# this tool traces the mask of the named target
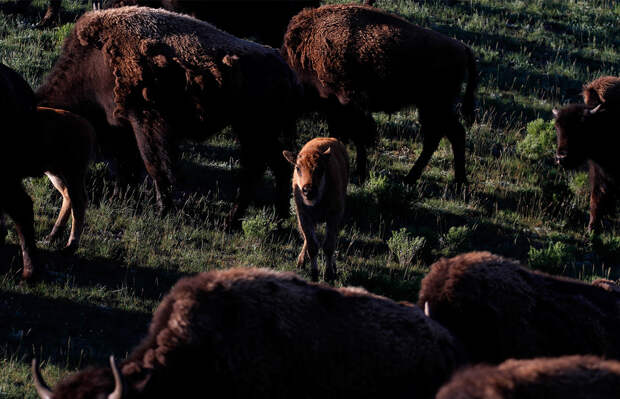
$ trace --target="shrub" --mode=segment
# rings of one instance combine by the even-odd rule
[[[553,156],[556,138],[556,135],[553,121],[546,121],[539,118],[527,124],[527,133],[524,139],[517,144],[517,151],[521,156],[529,159],[536,160]]]
[[[406,228],[401,228],[400,230],[392,232],[392,236],[388,239],[387,243],[390,253],[395,257],[398,262],[400,267],[405,267],[410,266],[414,258],[419,258],[422,250],[426,244],[426,240],[424,237],[412,236],[407,232]]]
[[[261,209],[258,213],[243,219],[242,222],[242,229],[245,237],[249,239],[261,242],[271,235],[277,228],[277,223],[274,210]]]
[[[571,247],[564,243],[559,241],[554,243],[549,243],[546,248],[537,249],[531,246],[528,254],[530,267],[540,270],[550,272],[560,272],[564,270],[566,266],[574,261],[574,255]]]
[[[475,231],[475,227],[471,228],[465,225],[463,226],[451,226],[448,232],[440,237],[440,243],[442,247],[441,253],[446,256],[454,255],[465,251],[469,248],[469,244],[473,233]]]

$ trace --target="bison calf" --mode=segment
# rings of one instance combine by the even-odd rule
[[[431,266],[431,270],[422,282],[419,297],[419,305],[428,304],[430,316],[450,330],[463,343],[471,361],[497,363],[510,358],[524,358],[578,354],[592,354],[620,358],[620,342],[617,335],[620,330],[620,293],[567,278],[556,277],[529,270],[510,260],[485,252],[473,252],[449,259],[443,258]]]
[[[556,160],[558,164],[569,169],[574,169],[587,161],[589,165],[590,193],[590,215],[588,227],[589,232],[594,229],[601,223],[602,214],[613,214],[615,209],[615,203],[620,187],[620,164],[617,160],[617,131],[620,124],[620,118],[618,112],[620,105],[608,105],[604,103],[590,109],[587,105],[577,104],[570,105],[558,110],[553,110],[557,135],[557,147]]]
[[[120,367],[88,369],[64,379],[51,391],[44,383],[34,361],[33,372],[38,393],[42,399],[108,398],[112,399],[189,397],[262,398],[376,398],[386,395],[396,398],[431,398],[459,362],[459,353],[449,332],[426,316],[417,307],[371,294],[359,288],[335,288],[305,282],[292,273],[280,273],[264,269],[237,269],[204,273],[179,281],[155,311],[148,335]]]
[[[294,167],[292,183],[297,215],[298,226],[304,240],[303,246],[297,261],[297,267],[304,267],[306,256],[310,259],[312,271],[312,278],[315,282],[318,278],[317,258],[319,243],[315,233],[315,224],[321,222],[326,221],[326,235],[323,248],[326,256],[326,269],[325,276],[326,280],[333,280],[336,275],[336,269],[334,255],[337,238],[344,213],[349,173],[349,163],[348,156],[345,146],[337,140],[332,138],[316,138],[305,144],[297,156],[289,151],[284,151],[283,155]]]
[[[620,77],[604,76],[584,85],[582,93],[585,104],[592,108],[604,103],[612,104],[620,106]]]
[[[568,356],[556,358],[540,358],[528,360],[509,360],[497,366],[478,365],[457,373],[437,394],[436,399],[616,399],[620,393],[620,362],[602,359],[594,356]]]
[[[291,19],[285,37],[281,52],[289,64],[297,73],[306,90],[307,107],[321,110],[326,116],[331,134],[344,139],[351,137],[357,148],[357,172],[363,179],[367,175],[366,146],[373,142],[376,134],[376,124],[370,112],[395,112],[406,106],[414,105],[418,108],[424,140],[422,153],[406,178],[408,183],[415,183],[437,148],[442,137],[446,136],[451,141],[454,157],[455,178],[459,182],[465,182],[465,131],[458,118],[455,107],[466,75],[467,85],[463,100],[463,114],[470,122],[474,117],[474,96],[477,84],[476,61],[470,48],[458,41],[431,30],[414,25],[404,19],[369,6],[349,4],[323,6],[317,9],[306,9]]]

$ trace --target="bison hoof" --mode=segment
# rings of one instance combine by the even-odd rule
[[[73,255],[77,250],[79,245],[76,241],[68,243],[61,251],[60,251],[62,255]]]

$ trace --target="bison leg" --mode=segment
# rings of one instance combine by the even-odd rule
[[[160,212],[164,213],[170,210],[172,206],[172,191],[174,184],[174,177],[172,171],[172,159],[170,155],[171,149],[168,139],[170,127],[157,112],[145,112],[141,118],[131,116],[130,121],[135,134],[136,142],[148,174],[153,180],[155,185],[157,205],[158,205]]]
[[[297,260],[297,268],[304,268],[306,255],[307,255],[311,263],[311,275],[312,281],[318,281],[318,265],[317,261],[319,242],[316,236],[314,222],[298,208],[297,217],[298,215],[298,224],[299,230],[304,240],[303,246]]]
[[[607,189],[600,183],[594,183],[591,190],[590,203],[590,215],[588,227],[588,232],[591,232],[601,225],[602,215],[608,213],[611,208],[613,208],[613,198]]]
[[[466,135],[465,130],[462,125],[458,120],[457,116],[453,115],[447,122],[446,131],[447,137],[451,143],[452,151],[453,149],[455,181],[458,184],[466,184],[467,182],[465,170],[465,137]]]
[[[79,173],[75,176],[65,180],[46,171],[46,174],[53,184],[63,197],[63,204],[57,220],[48,238],[50,242],[58,238],[60,232],[62,232],[69,216],[69,210],[71,210],[72,220],[71,234],[64,250],[65,253],[74,253],[79,246],[80,237],[84,226],[87,203],[87,195],[85,190],[84,177],[83,173]]]
[[[71,200],[66,186],[63,180],[59,177],[54,175],[49,172],[45,173],[55,188],[59,191],[63,198],[62,206],[56,221],[50,233],[46,238],[47,241],[52,242],[59,238],[63,231],[70,214],[71,204]]]
[[[423,148],[421,154],[408,174],[405,179],[406,183],[411,185],[415,184],[420,177],[424,169],[427,165],[438,146],[442,136],[439,130],[427,125],[423,120],[422,124],[423,142]]]
[[[289,217],[291,188],[290,179],[290,166],[286,160],[282,156],[282,152],[283,148],[280,143],[276,139],[274,145],[270,146],[270,153],[267,159],[267,164],[273,172],[276,182],[276,193],[277,197],[276,201],[276,211],[279,218],[283,219]],[[273,151],[273,149],[277,149],[277,151]]]
[[[33,258],[36,250],[34,228],[34,220],[32,200],[25,191],[19,181],[12,181],[5,185],[3,198],[1,200],[0,208],[4,209],[14,222],[19,237],[23,261],[23,269],[22,276],[24,280],[32,279],[34,272],[34,265]]]
[[[42,28],[52,26],[54,22],[58,20],[59,15],[61,6],[61,0],[50,0],[48,7],[44,16],[41,21],[37,25],[37,27]]]
[[[323,247],[326,258],[326,262],[325,281],[332,281],[337,277],[337,273],[334,255],[340,225],[342,217],[342,213],[335,215],[330,215],[327,220],[326,233],[325,241]]]

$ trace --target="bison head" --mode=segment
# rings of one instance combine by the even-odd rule
[[[573,104],[559,110],[555,109],[553,111],[557,136],[557,143],[556,160],[557,164],[570,169],[577,167],[585,161],[589,155],[588,147],[589,141],[593,138],[588,139],[587,128],[589,120],[601,109],[601,105],[591,109],[582,104]]]
[[[100,368],[85,370],[70,377],[60,383],[52,391],[42,378],[36,358],[32,363],[32,372],[35,386],[38,396],[42,399],[122,399],[123,395],[123,381],[122,376],[117,367],[113,356],[110,356],[111,376],[109,370]]]
[[[330,153],[330,147],[323,151],[302,151],[297,157],[289,151],[283,151],[284,156],[295,168],[293,177],[294,185],[301,194],[304,204],[308,206],[313,206],[321,200],[324,192],[327,178],[326,175]]]

